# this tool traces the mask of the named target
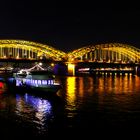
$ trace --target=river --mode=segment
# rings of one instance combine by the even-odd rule
[[[126,130],[127,135],[131,133],[138,127],[140,127],[140,77],[136,76],[108,76],[95,77],[87,75],[85,76],[56,76],[57,81],[61,83],[62,87],[55,96],[48,97],[48,96],[40,96],[34,94],[28,93],[23,93],[19,91],[12,93],[8,90],[6,83],[0,81],[0,87],[2,86],[5,88],[0,88],[0,129],[2,136],[7,137],[12,137],[17,139],[30,137],[34,138],[36,137],[42,139],[49,137],[50,138],[56,137],[61,138],[69,138],[78,137],[82,138],[84,135],[88,138],[97,136],[100,137],[105,131],[105,134],[112,133],[117,136],[124,133]]]

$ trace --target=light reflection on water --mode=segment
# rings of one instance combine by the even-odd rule
[[[70,102],[76,98],[76,95],[79,95],[77,96],[81,98],[85,95],[84,94],[90,95],[88,94],[94,94],[95,92],[102,93],[108,93],[119,94],[126,93],[126,94],[130,93],[134,93],[135,91],[139,91],[140,87],[139,88],[139,83],[140,77],[134,76],[136,77],[130,76],[121,76],[119,77],[116,76],[112,77],[67,77],[65,83],[66,81],[66,92],[68,97],[69,97],[67,101]]]
[[[85,128],[89,131],[91,126],[95,129],[105,128],[104,130],[110,127],[114,128],[119,126],[119,128],[128,127],[135,125],[140,125],[140,77],[135,76],[131,76],[97,77],[88,76],[82,77],[78,77],[70,76],[68,77],[56,77],[58,81],[62,84],[63,88],[59,92],[58,96],[57,96],[60,100],[53,98],[42,97],[34,96],[30,94],[15,94],[7,93],[9,94],[2,93],[0,96],[0,117],[5,119],[14,121],[14,118],[16,123],[24,126],[26,124],[27,127],[36,128],[38,133],[50,130],[51,129],[52,133],[60,132],[60,133],[68,128],[74,129],[75,128],[82,130]]]
[[[48,121],[47,119],[53,118],[52,110],[52,106],[50,102],[48,100],[36,97],[29,95],[27,93],[23,96],[21,96],[17,94],[16,97],[16,108],[15,113],[19,116],[25,118],[23,119],[29,122],[36,123],[33,125],[37,125],[38,127],[38,129],[43,129],[41,130],[45,129],[46,126],[47,128],[46,122]]]
[[[84,110],[85,114],[90,112],[91,113],[95,112],[97,113],[106,111],[110,113],[132,112],[136,108],[140,108],[140,104],[139,101],[137,105],[135,105],[135,101],[136,103],[140,97],[140,85],[139,87],[140,81],[140,77],[134,76],[124,76],[104,77],[94,77],[88,76],[86,77],[67,77],[64,82],[65,84],[64,88],[65,90],[65,97],[66,103],[65,108],[67,113],[67,117],[70,118],[75,118]],[[124,119],[125,121],[125,118],[121,119],[123,120]],[[103,113],[106,114],[108,113]]]

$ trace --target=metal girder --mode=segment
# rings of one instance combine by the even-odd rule
[[[69,61],[72,61],[79,57],[81,57],[85,55],[90,52],[94,52],[96,50],[100,50],[98,49],[105,50],[116,52],[128,57],[134,61],[139,61],[140,59],[140,49],[136,48],[136,47],[125,44],[117,43],[108,43],[108,44],[92,45],[83,47],[79,49],[73,51],[69,53],[68,52],[68,57]]]

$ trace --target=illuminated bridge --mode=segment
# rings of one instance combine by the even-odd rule
[[[137,48],[126,44],[114,43],[110,43],[110,44],[92,45],[83,47],[73,51],[69,53],[68,54],[68,61],[72,62],[73,61],[90,61],[107,62],[129,62],[127,61],[136,62],[140,62],[140,49]]]
[[[66,55],[65,53],[50,46],[38,43],[28,41],[18,40],[0,40],[0,59],[14,58],[15,59],[28,59],[33,60],[42,59],[44,57],[50,59],[52,59],[56,61],[62,61]]]
[[[93,61],[104,62],[121,62],[119,61],[126,62],[130,61],[135,62],[140,62],[140,49],[137,48],[126,44],[115,43],[96,45],[91,45],[83,47],[68,53],[58,50],[50,46],[38,43],[28,41],[20,40],[0,40],[0,59],[14,58],[15,59],[28,59],[35,60],[42,59],[43,57],[54,60],[55,61],[62,61],[64,60],[68,62],[75,62],[79,61],[79,62],[83,61],[95,62]]]
[[[129,70],[130,72],[130,67],[134,69],[136,68],[136,65],[140,67],[140,49],[130,45],[118,43],[112,43],[96,45],[91,45],[83,47],[68,53],[58,50],[48,45],[33,42],[21,40],[0,40],[0,59],[9,62],[7,59],[12,58],[16,64],[17,61],[14,60],[19,60],[21,60],[22,61],[20,65],[17,63],[19,68],[21,68],[23,60],[39,60],[39,61],[43,59],[52,60],[56,62],[65,62],[63,63],[68,69],[68,71],[72,71],[73,74],[76,70],[82,68],[88,69],[94,71],[102,72],[103,71],[108,72],[112,71],[112,68],[117,68],[116,72],[121,70],[119,69],[123,69],[120,71]],[[5,64],[1,64],[3,67],[12,66],[16,67],[15,64]],[[31,63],[28,63],[29,67],[31,67]],[[129,64],[134,64],[130,66]],[[104,70],[100,68],[105,68]]]
[[[77,73],[91,73],[95,75],[112,75],[119,74],[117,75],[134,74],[139,73],[140,75],[139,63],[140,65],[140,49],[137,48],[126,44],[115,43],[111,43],[107,44],[93,45],[83,47],[68,53],[68,69],[72,76],[73,75]]]

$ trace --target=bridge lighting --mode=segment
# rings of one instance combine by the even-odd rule
[[[68,73],[71,75],[75,75],[75,65],[70,63],[68,63]]]
[[[54,60],[59,61],[67,60],[67,62],[71,62],[71,63],[75,62],[79,62],[88,61],[98,62],[102,60],[103,62],[119,63],[123,63],[124,59],[127,63],[140,63],[140,49],[137,48],[126,44],[114,43],[107,44],[93,45],[86,46],[75,50],[67,54],[50,46],[43,44],[28,41],[18,40],[0,40],[0,48],[1,50],[0,55],[2,58],[6,58],[10,57],[18,59],[18,58],[34,59],[42,59],[42,56],[48,59],[50,59],[50,58]],[[117,61],[119,62],[114,62]]]
[[[74,64],[70,64],[69,62],[68,67],[69,69],[73,69],[75,65]]]
[[[93,60],[98,59],[98,61],[102,59],[102,58],[106,58],[105,59],[107,63],[108,59],[111,59],[111,61],[114,59],[119,62],[116,63],[122,63],[119,61],[123,61],[122,60],[127,58],[128,59],[132,61],[133,62],[137,61],[139,58],[140,57],[138,52],[140,52],[140,49],[134,47],[126,44],[115,43],[111,43],[109,44],[103,44],[90,46],[86,46],[82,48],[75,50],[74,51],[69,53],[68,56],[71,61],[72,61],[71,56],[73,56],[74,60],[82,56],[84,57],[89,55],[90,54],[90,56],[89,60]],[[93,52],[91,53],[89,52]],[[97,55],[98,53],[98,57]]]
[[[37,56],[42,56],[40,55],[44,54],[50,58],[52,58],[54,60],[59,61],[57,60],[62,60],[63,57],[66,56],[66,53],[56,49],[50,46],[43,44],[27,41],[19,40],[0,40],[0,45],[1,53],[2,53],[1,55],[3,58],[10,57],[8,56],[15,58],[17,58],[17,55],[19,55],[19,58],[23,58],[30,59],[29,56],[33,59],[37,59]],[[6,55],[4,52],[6,51],[7,52]],[[28,56],[27,54],[28,52]],[[5,54],[5,57],[4,56]]]

